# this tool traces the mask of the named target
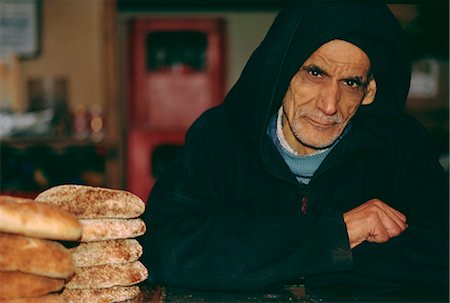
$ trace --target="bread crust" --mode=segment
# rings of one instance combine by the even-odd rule
[[[106,188],[81,185],[66,184],[53,187],[39,194],[35,200],[46,202],[59,207],[73,214],[78,218],[88,219],[111,218],[123,218],[121,219],[137,218],[144,212],[145,204],[138,196],[126,191]]]
[[[57,240],[75,241],[80,239],[81,233],[81,225],[74,215],[58,207],[45,203],[40,203],[30,199],[13,197],[11,196],[0,195],[0,232],[4,232],[18,234],[35,237]]]
[[[144,250],[137,240],[133,239],[120,239],[118,240],[112,240],[82,243],[79,245],[70,249],[70,252],[73,260],[76,267],[80,267],[95,266],[109,264],[118,264],[129,263],[138,260],[141,256]]]
[[[4,233],[0,233],[0,271],[19,271],[54,278],[67,278],[74,273],[75,269],[69,250],[59,243],[54,241]]]
[[[146,230],[146,226],[143,220],[139,218],[134,219],[81,219],[80,222],[82,225],[82,230],[81,242],[88,242],[110,240],[120,239],[135,238],[139,236],[144,234]]]
[[[10,272],[0,272],[0,299],[9,299],[41,296],[58,291],[63,288],[65,281],[64,279],[58,279],[37,275],[15,271]]]
[[[139,261],[123,264],[112,264],[89,267],[81,267],[77,268],[75,273],[66,283],[65,288],[72,289],[103,288],[108,288],[116,286],[130,286],[144,281],[148,276],[148,272],[144,265]]]
[[[140,294],[140,290],[138,286],[130,286],[126,287],[118,286],[109,288],[91,289],[64,289],[61,295],[67,302],[72,303],[83,303],[87,302],[92,303],[120,302],[132,299],[136,297]]]

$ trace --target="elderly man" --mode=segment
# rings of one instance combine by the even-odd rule
[[[183,287],[222,290],[256,290],[304,280],[306,287],[392,287],[438,285],[445,286],[448,282],[448,191],[446,175],[438,162],[431,142],[422,126],[404,112],[410,77],[408,55],[402,29],[387,7],[381,4],[306,2],[293,4],[281,10],[265,38],[250,58],[240,78],[220,105],[203,113],[188,131],[184,148],[176,162],[158,180],[149,197],[145,218],[149,230],[142,242],[144,246],[144,260],[149,267],[152,281]]]

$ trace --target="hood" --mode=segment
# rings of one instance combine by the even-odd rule
[[[224,106],[231,119],[254,148],[259,149],[265,136],[267,124],[270,117],[280,106],[291,79],[308,57],[323,44],[336,38],[350,42],[365,51],[371,62],[371,68],[377,84],[377,92],[374,102],[370,105],[361,106],[353,119],[353,125],[361,123],[384,135],[388,135],[388,125],[399,115],[403,113],[409,87],[411,71],[409,57],[402,28],[388,8],[383,3],[355,3],[305,2],[293,2],[288,4],[280,11],[262,42],[252,54],[238,80],[224,99]]]

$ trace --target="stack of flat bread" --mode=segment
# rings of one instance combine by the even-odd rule
[[[45,203],[39,203],[29,199],[0,195],[0,302],[34,302],[39,303],[64,302],[64,300],[58,293],[63,287],[65,283],[75,272],[75,265],[72,259],[70,251],[57,240],[78,241],[81,236],[81,225],[74,215],[55,206]]]
[[[120,302],[137,298],[140,293],[139,283],[147,279],[148,271],[139,260],[144,249],[135,238],[145,233],[146,229],[145,223],[138,217],[144,212],[145,204],[140,198],[127,191],[80,185],[60,185],[49,189],[38,195],[35,200],[55,205],[75,215],[82,225],[81,244],[69,249],[75,265],[75,273],[66,283],[61,295],[68,302]]]

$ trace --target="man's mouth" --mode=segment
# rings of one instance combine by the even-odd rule
[[[310,117],[305,116],[305,117],[309,122],[311,124],[316,127],[323,128],[329,128],[335,125],[337,123],[333,122],[325,121],[326,122],[320,121],[318,121]]]

